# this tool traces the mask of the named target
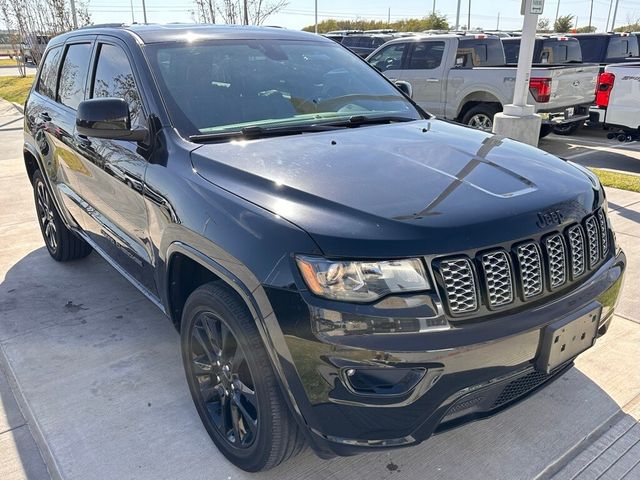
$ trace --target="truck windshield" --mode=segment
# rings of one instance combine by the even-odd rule
[[[174,125],[185,137],[237,131],[254,127],[268,128],[305,126],[360,116],[370,117],[396,117],[408,120],[423,118],[422,114],[391,84],[359,58],[334,42],[262,39],[258,40],[218,40],[209,42],[156,44],[146,47],[150,62]]]

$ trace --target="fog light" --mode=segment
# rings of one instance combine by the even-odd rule
[[[404,368],[388,367],[384,368],[370,367],[364,367],[360,368],[347,368],[343,370],[343,380],[350,390],[359,395],[401,395],[406,393],[413,389],[424,376],[426,371],[426,368]]]

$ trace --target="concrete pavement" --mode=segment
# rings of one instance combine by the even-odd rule
[[[180,361],[178,336],[168,320],[133,287],[95,254],[82,261],[59,265],[50,259],[40,237],[30,189],[20,157],[21,136],[18,129],[0,133],[0,275],[0,364],[18,402],[0,380],[0,409],[12,431],[14,449],[3,449],[3,416],[0,412],[0,478],[47,478],[46,470],[29,470],[29,461],[41,455],[54,478],[75,479],[99,478],[244,479],[325,479],[390,478],[425,479],[480,478],[484,479],[579,478],[640,478],[637,464],[638,432],[637,419],[640,414],[640,302],[636,292],[640,273],[640,194],[608,190],[612,221],[630,262],[623,299],[610,332],[578,360],[577,367],[537,394],[501,414],[440,435],[414,448],[322,461],[309,451],[275,470],[250,476],[230,465],[213,446],[200,423],[189,396]],[[21,466],[23,472],[7,477],[3,462]],[[0,105],[0,126],[16,116]]]

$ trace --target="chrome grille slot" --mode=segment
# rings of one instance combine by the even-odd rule
[[[548,267],[550,287],[553,289],[561,286],[567,281],[567,268],[565,244],[562,235],[558,234],[554,234],[554,235],[547,237],[545,241],[545,246],[548,258]]]
[[[442,280],[443,300],[454,317],[477,312],[481,315],[489,315],[490,311],[534,301],[561,290],[587,276],[587,271],[593,271],[603,260],[611,249],[606,210],[599,208],[576,223],[561,231],[549,232],[518,243],[495,245],[471,255],[467,252],[434,260],[433,268]]]
[[[601,240],[601,251],[602,253],[601,258],[607,257],[608,249],[608,232],[607,223],[604,211],[601,208],[597,213],[598,221],[600,230]]]
[[[513,282],[511,266],[507,253],[503,251],[497,251],[484,254],[481,258],[486,283],[488,299],[491,306],[496,307],[508,304],[512,302],[514,297],[513,292]]]
[[[518,246],[516,250],[520,267],[520,278],[522,285],[523,296],[527,299],[536,296],[542,293],[543,287],[543,278],[540,252],[537,244],[532,242]]]
[[[600,234],[598,228],[597,222],[594,216],[590,216],[585,221],[588,250],[588,263],[590,269],[594,268],[597,264],[600,258]]]
[[[583,230],[580,225],[576,225],[569,228],[567,232],[568,234],[570,251],[572,272],[573,278],[575,278],[583,274],[585,270],[585,246]]]
[[[478,308],[477,289],[471,262],[467,259],[460,258],[456,259],[443,260],[440,264],[440,271],[443,279],[450,311],[455,314],[468,313],[474,311]]]

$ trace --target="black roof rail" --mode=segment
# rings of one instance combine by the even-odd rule
[[[94,28],[122,28],[126,26],[126,24],[124,23],[105,23],[101,24],[94,24],[85,26],[78,28],[78,30]]]

